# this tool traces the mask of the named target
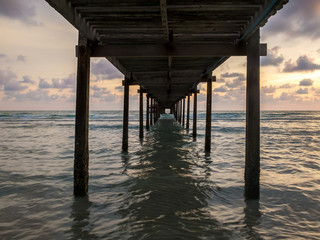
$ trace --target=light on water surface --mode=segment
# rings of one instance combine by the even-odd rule
[[[0,239],[320,239],[320,192],[319,188],[320,152],[320,112],[263,112],[261,118],[261,201],[245,201],[243,197],[243,189],[245,138],[245,112],[220,112],[212,114],[212,150],[210,154],[204,152],[204,138],[205,116],[204,112],[198,112],[198,137],[193,139],[192,134],[168,117],[164,117],[145,134],[144,139],[140,142],[138,131],[138,112],[130,111],[129,142],[129,153],[121,153],[122,119],[122,111],[90,112],[90,131],[89,196],[85,198],[76,198],[72,197],[73,183],[74,112],[0,112],[0,122],[2,133],[0,159],[1,163],[0,176]]]

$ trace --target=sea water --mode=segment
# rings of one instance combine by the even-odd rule
[[[195,140],[192,136],[192,121],[190,132],[170,118],[160,120],[148,131],[144,131],[144,140],[139,140],[138,111],[130,111],[129,138],[129,150],[127,154],[121,151],[122,131],[122,111],[90,112],[89,141],[90,154],[89,167],[89,195],[84,198],[73,198],[74,112],[0,112],[0,127],[1,131],[0,150],[0,239],[219,239],[320,239],[320,112],[261,112],[261,200],[247,201],[243,198],[244,187],[245,131],[245,112],[216,112],[212,114],[212,149],[210,154],[204,152],[205,112],[198,112],[198,135]]]

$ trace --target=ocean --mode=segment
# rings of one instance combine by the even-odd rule
[[[261,193],[260,200],[248,201],[244,200],[245,112],[216,112],[212,114],[212,149],[210,154],[204,152],[205,112],[198,112],[198,137],[194,140],[192,136],[192,121],[189,131],[170,119],[159,120],[149,131],[145,131],[143,141],[139,140],[138,111],[131,111],[129,123],[129,150],[127,154],[121,151],[122,131],[122,111],[90,111],[89,142],[90,155],[89,170],[89,197],[73,198],[73,191],[74,111],[46,112],[1,111],[0,116],[1,136],[0,145],[0,239],[178,239],[320,239],[320,112],[261,112]]]

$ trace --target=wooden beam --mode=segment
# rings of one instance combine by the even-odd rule
[[[216,43],[200,43],[202,44],[192,43],[189,44],[185,43],[181,43],[179,44],[175,44],[171,47],[169,47],[165,44],[152,44],[130,45],[97,45],[93,47],[91,53],[91,57],[105,57],[109,60],[110,57],[123,57],[127,58],[132,57],[208,57],[231,56],[247,56],[247,46],[244,44]],[[260,44],[260,52],[261,56],[266,56],[267,52],[267,44]]]
[[[183,111],[182,122],[182,126],[186,125],[185,124],[185,96],[183,99]]]
[[[187,100],[187,114],[186,125],[186,129],[189,129],[189,125],[190,115],[190,96],[188,93]]]
[[[167,44],[169,41],[169,31],[168,24],[167,11],[167,7],[166,0],[160,0],[160,6],[161,16],[161,20],[163,31],[164,37]]]
[[[77,75],[76,105],[75,135],[74,169],[74,196],[83,196],[87,195],[88,191],[88,167],[89,161],[88,138],[89,110],[89,89],[90,67],[90,48],[87,39],[79,32],[78,58]]]
[[[146,130],[148,131],[150,129],[149,114],[150,107],[149,106],[149,101],[150,97],[148,93],[147,95],[146,102]]]
[[[74,9],[70,3],[70,1],[64,0],[46,0],[46,2],[50,5],[58,12],[70,23],[76,28],[88,39],[92,41],[94,41],[99,40],[99,36],[96,31],[87,24],[81,17],[79,13]]]
[[[152,96],[150,100],[151,101],[150,106],[150,126],[154,125],[153,124],[153,113],[154,103],[154,99]]]
[[[194,101],[193,116],[193,138],[196,138],[197,134],[197,95],[198,91],[196,89],[194,92]]]
[[[205,140],[205,150],[206,152],[210,152],[211,148],[211,126],[212,100],[212,79],[216,79],[216,77],[211,78],[211,76],[207,78],[207,94],[206,113],[206,121]]]
[[[143,137],[143,90],[140,86],[139,97],[139,138],[142,139]]]
[[[122,149],[123,151],[127,151],[128,149],[128,130],[129,112],[129,83],[130,79],[127,77],[125,77],[124,84],[124,98],[123,117],[123,134],[122,145]]]
[[[246,148],[245,171],[245,195],[246,199],[259,199],[260,179],[260,71],[259,42],[260,35],[258,29],[251,37],[248,44],[249,48],[249,54],[247,58],[247,86],[246,119]]]

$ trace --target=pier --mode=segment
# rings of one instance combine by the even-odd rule
[[[204,151],[210,152],[211,146],[211,110],[213,82],[217,80],[212,72],[232,56],[247,56],[246,136],[245,179],[245,189],[244,194],[247,199],[259,199],[260,159],[260,56],[267,56],[267,44],[260,44],[260,28],[266,23],[268,19],[286,4],[289,0],[254,0],[210,1],[206,0],[199,2],[187,0],[172,1],[168,0],[94,0],[90,1],[82,0],[45,0],[80,32],[76,53],[78,59],[75,140],[74,179],[74,196],[87,196],[88,188],[88,164],[89,160],[88,139],[89,107],[90,57],[102,57],[107,59],[125,76],[123,81],[124,93],[122,150],[128,152],[129,90],[130,86],[139,85],[139,117],[140,129],[138,137],[143,138],[143,96],[146,95],[146,130],[150,130],[150,126],[154,125],[161,113],[168,109],[182,126],[190,129],[190,97],[193,97],[193,115],[192,135],[195,139],[197,135],[197,95],[199,91],[196,86],[200,83],[207,83],[206,126]]]

